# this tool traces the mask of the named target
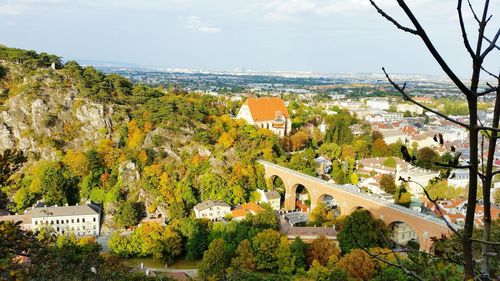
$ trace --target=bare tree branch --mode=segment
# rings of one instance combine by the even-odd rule
[[[500,50],[500,46],[495,44],[493,41],[484,36],[484,38],[483,36],[484,40],[491,44],[493,44],[496,49]]]
[[[474,17],[474,19],[478,22],[476,23],[480,23],[480,21],[470,1],[471,0],[467,0],[471,11]]]
[[[500,49],[496,44],[497,41],[500,36],[500,28],[499,28],[496,34],[492,40],[488,42],[491,44],[486,48],[481,56],[481,60],[485,60],[484,59],[494,48],[498,48]],[[484,39],[484,36],[483,37]]]
[[[471,95],[471,91],[458,77],[448,65],[437,50],[421,25],[411,10],[407,5],[404,0],[397,0],[398,3],[413,24],[415,26],[416,30],[424,43],[431,54],[441,67],[448,76],[455,84],[467,97]]]
[[[471,239],[473,238],[469,239],[474,242],[476,242],[489,245],[496,246],[500,246],[500,242],[488,241],[486,241],[478,239]]]
[[[479,97],[482,96],[486,95],[490,93],[493,93],[497,91],[498,87],[493,87],[495,88],[492,88],[485,90],[481,92],[478,92],[477,96]]]
[[[380,14],[389,21],[394,24],[397,28],[415,35],[419,35],[417,31],[413,29],[406,27],[402,25],[397,21],[386,13],[380,8],[379,8],[373,0],[370,0],[371,4],[377,11]]]
[[[454,119],[438,111],[424,105],[414,100],[397,84],[392,80],[386,71],[385,68],[382,68],[383,72],[384,72],[386,77],[392,86],[402,95],[404,99],[413,103],[424,109],[437,115],[453,123],[466,128],[469,128],[469,125]]]
[[[457,9],[459,18],[459,22],[465,47],[472,59],[476,61],[477,57],[474,52],[470,44],[465,26],[465,25],[462,12],[462,0],[458,0]]]

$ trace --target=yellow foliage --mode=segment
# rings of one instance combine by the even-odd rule
[[[82,177],[88,174],[88,160],[85,154],[81,151],[76,151],[72,149],[69,149],[64,157],[63,162],[70,170],[73,174]]]
[[[129,148],[134,149],[140,146],[142,143],[144,136],[144,135],[141,130],[138,126],[137,122],[135,120],[131,120],[127,125],[128,129],[128,142],[127,144]]]
[[[141,150],[139,153],[139,157],[138,155],[140,161],[144,164],[147,162],[148,158],[147,152],[145,150]]]
[[[226,132],[222,134],[219,139],[218,142],[220,144],[226,149],[231,147],[234,143],[234,138],[230,133],[226,133]]]

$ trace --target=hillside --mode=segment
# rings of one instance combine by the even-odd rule
[[[1,208],[7,208],[13,212],[21,212],[41,199],[50,204],[74,204],[89,199],[105,204],[106,225],[113,226],[110,219],[125,201],[139,202],[145,212],[153,217],[159,214],[179,218],[189,215],[191,208],[201,200],[209,198],[224,200],[232,205],[248,201],[257,187],[262,187],[266,184],[252,161],[259,156],[271,160],[283,155],[278,138],[264,130],[258,131],[253,127],[233,120],[226,113],[237,105],[225,99],[189,93],[175,89],[153,88],[145,85],[135,84],[116,74],[105,75],[91,67],[82,67],[73,61],[62,64],[58,57],[0,46],[0,90],[2,110],[0,114],[0,153],[9,150],[22,151],[27,158],[21,170],[13,175],[9,183],[1,187],[8,199]]]

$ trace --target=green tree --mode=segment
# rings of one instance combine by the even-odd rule
[[[372,147],[372,156],[375,157],[384,157],[389,155],[390,153],[389,147],[387,145],[383,139],[384,138],[376,138],[378,139],[374,140]]]
[[[394,158],[390,156],[391,157],[388,157],[384,160],[383,165],[388,167],[395,168],[397,167],[397,163],[395,159]]]
[[[229,260],[226,251],[226,246],[224,240],[220,239],[216,239],[211,242],[208,249],[204,253],[202,261],[199,265],[198,274],[205,280],[223,280],[225,275],[225,271],[229,264]]]
[[[409,281],[411,280],[409,276],[402,270],[399,268],[392,266],[387,266],[381,269],[381,271],[371,280],[378,281]]]
[[[114,218],[117,223],[121,226],[127,228],[138,224],[141,213],[141,209],[140,204],[135,203],[126,201],[124,203],[123,201],[119,203],[117,213],[116,213]]]
[[[255,268],[255,264],[253,252],[251,246],[251,244],[249,240],[245,239],[240,242],[236,251],[236,257],[233,258],[231,262],[231,266],[236,270],[247,271],[253,271]]]
[[[343,253],[348,253],[352,250],[362,247],[367,248],[387,246],[385,240],[380,234],[381,231],[383,235],[388,236],[388,229],[380,219],[373,219],[368,211],[364,210],[356,210],[345,218],[342,229],[339,231],[338,236],[339,243]]]
[[[307,244],[303,242],[303,241],[300,237],[296,237],[292,243],[291,242],[290,247],[291,253],[295,261],[295,266],[297,270],[302,269],[306,269],[307,265],[306,253],[307,249]]]
[[[267,229],[257,234],[252,240],[252,243],[255,255],[256,269],[261,270],[275,271],[278,267],[277,260],[277,251],[279,247],[280,243],[280,233],[271,229]]]

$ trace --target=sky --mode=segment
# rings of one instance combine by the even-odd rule
[[[48,52],[62,56],[64,60],[117,62],[145,66],[215,70],[227,70],[244,69],[260,71],[303,71],[337,73],[353,72],[370,73],[380,73],[383,65],[391,73],[441,74],[441,70],[432,58],[419,38],[399,30],[380,16],[367,0],[14,0],[0,0],[0,43],[8,46]],[[456,72],[465,77],[470,73],[470,60],[464,50],[456,13],[456,0],[408,0],[408,5],[412,8],[438,49]],[[395,0],[376,0],[379,5],[404,24],[411,26]],[[495,33],[499,26],[500,0],[491,0],[492,17],[489,34]],[[487,65],[493,73],[499,71],[500,52],[496,51],[489,59]],[[464,12],[469,31],[473,34],[477,27],[466,4]],[[479,12],[484,1],[471,0]]]

